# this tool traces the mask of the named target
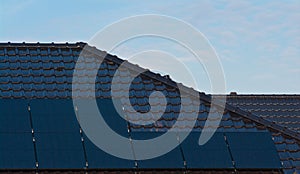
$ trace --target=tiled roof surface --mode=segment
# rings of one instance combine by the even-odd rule
[[[300,132],[300,95],[228,95],[227,98],[227,102],[244,110],[246,110],[276,123],[294,131]]]
[[[0,88],[1,98],[6,99],[24,98],[28,99],[47,98],[71,98],[72,86],[71,86],[74,67],[80,53],[85,45],[84,43],[68,44],[20,44],[4,43],[0,45]],[[209,104],[210,96],[203,93],[199,93],[186,87],[184,97],[180,100],[178,90],[174,82],[157,74],[152,73],[147,71],[136,78],[132,84],[130,92],[131,100],[131,104],[137,111],[144,112],[149,110],[148,98],[149,94],[155,90],[162,91],[167,97],[168,105],[165,113],[162,118],[153,124],[142,126],[130,124],[130,128],[133,132],[140,131],[165,131],[173,125],[176,120],[176,115],[179,111],[180,101],[184,99],[191,107],[195,104],[193,95],[200,95],[201,100],[201,104],[194,131],[201,131],[207,118],[208,111],[212,109]],[[287,130],[280,126],[260,117],[258,113],[252,114],[244,111],[227,104],[218,132],[251,132],[268,131],[272,133],[273,140],[281,160],[283,168],[286,173],[290,173],[300,171],[300,148],[299,133],[294,131],[298,129]],[[96,96],[99,98],[110,98],[110,86],[112,77],[122,60],[114,56],[108,55],[100,67],[97,75],[96,84]],[[183,124],[176,128],[181,130],[185,129],[186,122],[192,121],[188,115],[192,112],[196,112],[187,107],[184,118],[177,121]],[[127,69],[122,70],[121,74],[126,78],[138,66],[132,65]],[[103,52],[91,48],[92,52],[92,57],[104,55]],[[141,119],[154,119],[152,118],[136,118],[133,113],[127,113],[131,120],[137,121]],[[84,89],[78,81],[78,88],[88,96],[91,92],[87,89]],[[82,70],[95,68],[91,60],[86,67],[82,67]],[[156,106],[159,111],[161,102],[157,101]]]

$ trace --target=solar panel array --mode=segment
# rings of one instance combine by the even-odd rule
[[[238,133],[218,131],[208,143],[202,146],[198,146],[198,139],[201,132],[194,130],[181,144],[178,140],[178,146],[167,154],[153,159],[143,160],[126,160],[115,157],[106,153],[93,144],[81,130],[76,118],[71,99],[35,99],[31,100],[19,99],[0,99],[0,106],[1,111],[0,134],[1,141],[0,146],[0,168],[18,168],[31,169],[37,167],[41,169],[68,169],[99,168],[105,169],[116,168],[124,168],[128,169],[132,168],[149,169],[157,168],[174,169],[191,169],[204,168],[219,169],[267,168],[278,169],[281,167],[279,158],[269,132],[240,132]],[[147,139],[159,136],[163,134],[165,129],[154,131],[144,130],[131,130],[129,124],[119,116],[110,99],[97,99],[97,102],[106,122],[118,133],[127,138],[138,139]],[[132,142],[132,154],[137,147]],[[174,139],[178,139],[178,133],[174,133]]]

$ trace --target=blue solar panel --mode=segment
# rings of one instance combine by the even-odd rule
[[[89,168],[93,168],[112,169],[118,169],[124,168],[122,169],[128,168],[126,169],[134,168],[135,166],[135,162],[131,160],[127,160],[116,157],[109,154],[103,151],[92,143],[87,137],[88,136],[84,135],[84,142],[86,151],[87,159],[89,166]]]
[[[30,118],[28,108],[28,104],[27,100],[19,99],[1,99],[0,102],[0,109],[1,113],[0,122],[0,132],[31,132],[30,122]]]
[[[175,169],[180,169],[184,168],[184,162],[179,146],[176,147],[176,148],[164,155],[151,159],[145,160],[141,160],[137,161],[138,165],[138,168],[144,169],[157,168],[164,169],[171,168]],[[131,132],[131,135],[132,139],[138,140],[142,140],[154,138],[162,135],[164,133],[162,132]],[[133,151],[137,148],[133,142]],[[145,146],[145,149],[139,149],[141,150],[148,151],[148,150]],[[174,133],[173,135],[175,140],[176,138],[176,134]],[[161,147],[156,147],[159,148]]]
[[[79,133],[35,133],[36,141],[37,157],[39,164],[39,168],[84,168],[85,164],[84,153],[80,135]]]
[[[114,168],[133,168],[134,166],[134,161],[126,160],[121,159],[106,153],[93,144],[88,138],[88,137],[84,135],[84,141],[89,168],[105,168],[109,169]],[[129,141],[129,136],[126,119],[125,121],[119,114],[123,114],[121,102],[118,99],[116,102],[116,106],[115,108],[111,99],[97,99],[96,101],[100,111],[103,117],[106,122],[110,127],[112,129],[117,133],[120,135],[125,136],[123,137],[128,138],[128,143]],[[78,109],[81,110],[80,106]],[[119,113],[117,111],[118,109]]]
[[[275,147],[274,143],[271,138],[270,132],[245,132],[241,133],[233,132],[225,133],[231,152],[237,168],[271,168],[275,169],[281,167],[279,157]]]
[[[116,109],[111,99],[97,99],[97,103],[100,111],[103,117],[106,122],[110,127],[113,130],[117,133],[125,137],[129,137],[128,132],[128,130],[127,121],[120,116],[119,113],[122,114],[124,114],[122,107],[122,104],[120,100],[116,99]]]
[[[231,160],[229,151],[226,145],[223,133],[218,133],[220,132],[215,133],[213,137],[205,144],[201,146],[198,143],[200,135],[201,132],[191,132],[187,138],[183,141],[181,145],[185,159],[186,159],[187,167],[192,169],[201,168],[233,168],[232,160]]]
[[[5,169],[30,169],[35,168],[34,146],[31,133],[0,133],[0,168]]]
[[[33,123],[33,127],[35,131],[36,142],[37,156],[39,164],[39,168],[82,168],[85,166],[85,162],[83,148],[81,140],[81,136],[79,130],[79,125],[76,118],[73,107],[72,100],[64,99],[38,99],[30,101],[31,113]]]
[[[34,130],[37,132],[75,132],[79,134],[79,125],[77,121],[73,107],[72,100],[70,99],[37,99],[30,101],[31,112]]]

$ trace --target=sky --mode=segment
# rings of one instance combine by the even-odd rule
[[[196,1],[160,1],[156,0],[148,1],[118,1],[114,0],[106,1],[86,0],[68,1],[48,0],[14,0],[8,1],[0,0],[0,42],[76,42],[80,41],[87,42],[99,31],[112,23],[124,18],[136,15],[153,14],[170,16],[189,23],[203,34],[214,48],[218,55],[223,68],[226,84],[226,94],[234,91],[240,94],[300,94],[300,0],[288,1],[254,0],[248,1],[236,0],[228,1],[222,0],[210,1],[206,0]],[[149,37],[132,40],[125,43],[111,52],[125,59],[137,53],[147,50],[160,50],[178,55],[186,64],[199,84],[196,88],[201,91],[211,93],[211,84],[203,67],[195,67],[188,54],[180,46],[162,39]],[[179,75],[171,74],[171,78],[178,82],[185,83],[185,79]],[[169,63],[164,61],[165,65]]]

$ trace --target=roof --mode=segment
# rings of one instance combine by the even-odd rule
[[[230,104],[255,114],[263,118],[271,121],[286,128],[296,132],[300,133],[300,95],[282,95],[279,94],[275,95],[227,95],[227,102]]]
[[[70,99],[72,90],[72,78],[74,67],[79,55],[86,43],[65,44],[19,43],[0,43],[0,83],[1,99],[6,100],[15,99],[26,100],[28,105],[36,106],[36,100],[41,99]],[[240,107],[239,102],[235,102],[238,97],[235,98],[230,96],[220,126],[217,131],[224,137],[236,136],[230,133],[257,133],[267,132],[271,134],[274,143],[284,172],[299,172],[300,168],[300,136],[298,130],[293,121],[280,124],[282,121],[276,122],[265,115]],[[149,131],[165,131],[174,124],[180,103],[177,84],[170,79],[164,77],[146,70],[146,72],[135,78],[130,92],[131,98],[131,104],[139,111],[143,112],[148,110],[147,98],[151,92],[156,89],[163,92],[168,97],[168,104],[166,112],[161,119],[150,125],[144,126],[129,124],[129,128],[131,132]],[[100,99],[110,98],[110,85],[112,77],[117,68],[124,61],[117,57],[109,54],[105,58],[104,62],[100,67],[96,81],[96,97]],[[185,96],[183,99],[188,101],[193,106],[196,95],[200,95],[201,103],[196,124],[193,128],[194,132],[201,131],[207,118],[207,114],[210,109],[210,104],[211,96],[183,86]],[[93,47],[87,46],[89,53],[93,57],[100,57],[107,54]],[[124,76],[132,71],[136,71],[141,68],[136,65],[129,64],[127,69],[123,70]],[[186,109],[186,118],[182,120],[177,120],[182,122],[178,129],[185,129],[185,121],[191,121],[188,116],[190,111]],[[299,103],[298,100],[293,105],[294,111],[299,113]],[[246,170],[238,167],[234,164],[235,159],[231,159],[233,162],[233,168],[240,170]],[[37,145],[40,140],[34,136]],[[249,105],[255,105],[255,104],[249,101]],[[140,119],[133,116],[131,119]],[[84,134],[79,135],[84,139]],[[88,67],[94,67],[91,63]],[[90,91],[86,91],[88,96]],[[133,113],[127,113],[129,116]]]

